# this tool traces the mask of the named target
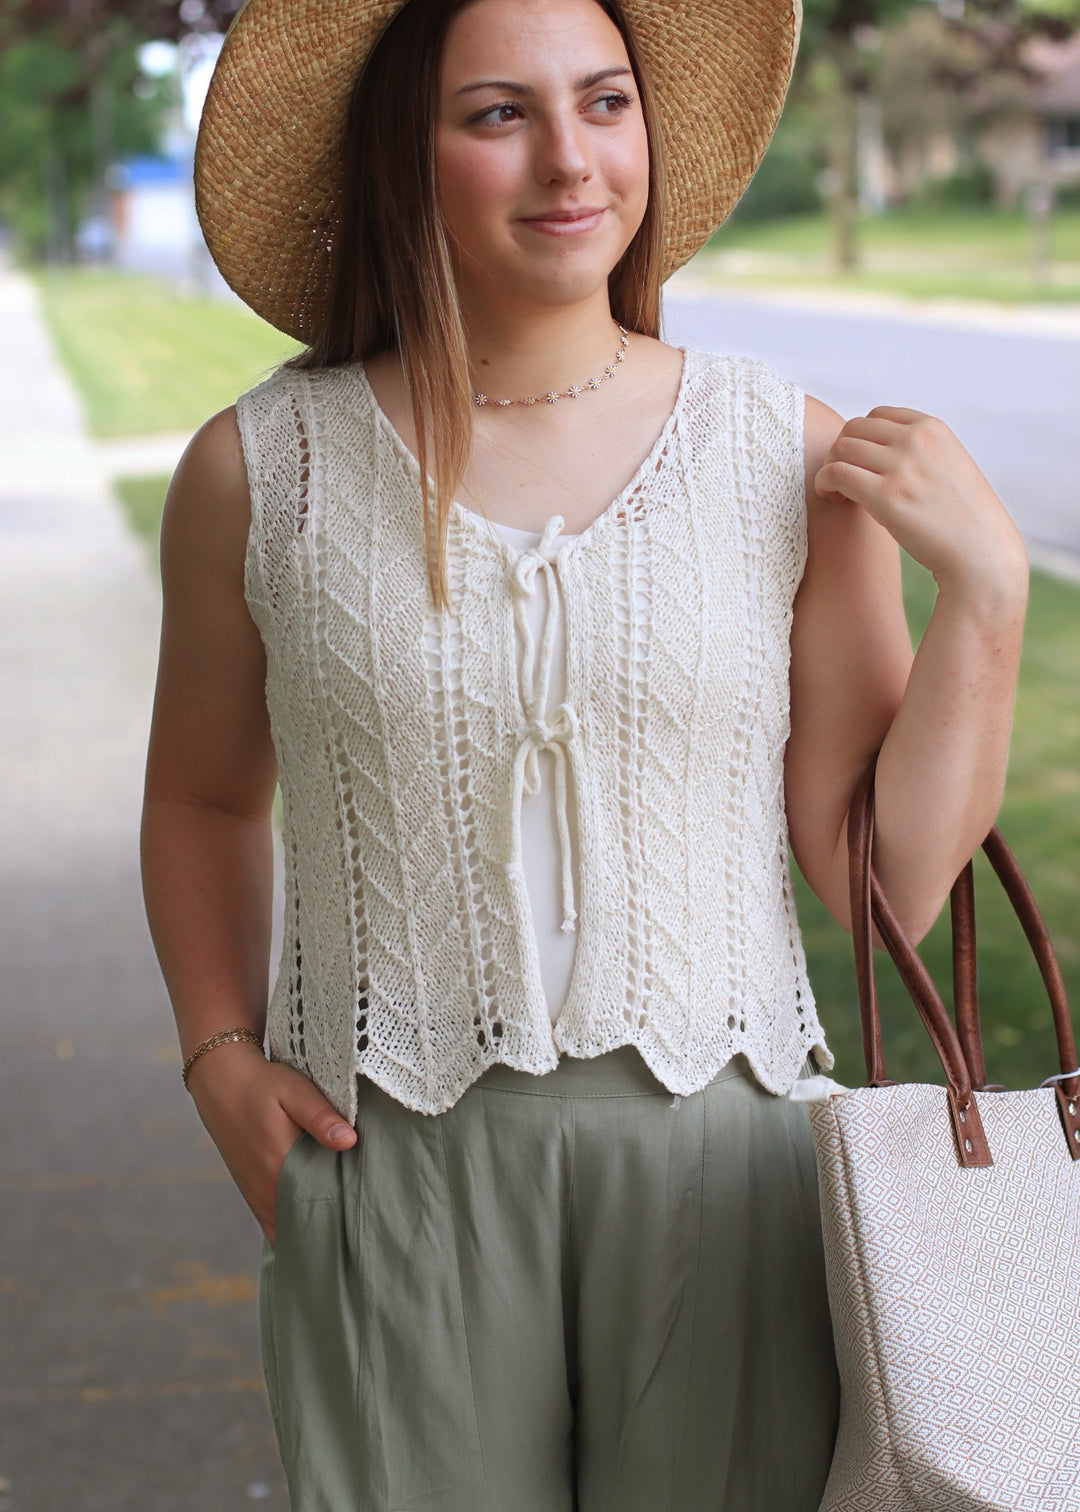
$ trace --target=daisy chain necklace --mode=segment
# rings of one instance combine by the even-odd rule
[[[615,353],[611,363],[605,367],[601,376],[591,378],[583,385],[573,384],[564,391],[550,391],[542,396],[525,397],[517,399],[505,398],[491,398],[484,392],[474,392],[473,401],[476,406],[482,407],[494,404],[498,407],[529,406],[542,402],[553,405],[562,397],[578,398],[583,392],[598,390],[603,382],[616,376],[619,364],[625,362],[629,343],[628,331],[616,321],[621,346]]]

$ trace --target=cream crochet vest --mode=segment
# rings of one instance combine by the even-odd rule
[[[446,1111],[494,1060],[537,1074],[554,1069],[561,1053],[588,1058],[630,1043],[672,1093],[693,1094],[740,1050],[767,1090],[786,1093],[812,1049],[825,1069],[832,1066],[806,975],[788,864],[782,757],[789,730],[789,632],[806,551],[801,392],[760,363],[688,351],[674,413],[632,481],[582,535],[552,545],[564,521],[554,515],[537,546],[521,552],[456,503],[448,533],[449,613],[434,612],[427,589],[417,464],[377,406],[360,364],[312,373],[280,370],[236,405],[253,503],[244,588],[267,651],[267,698],[283,793],[286,907],[284,952],[267,1017],[271,1055],[311,1077],[345,1118],[355,1119],[358,1072],[419,1113]],[[567,999],[554,1026],[546,1006],[518,839],[521,792],[541,747],[561,753],[556,769],[574,788],[580,877],[576,896],[564,866],[565,927],[579,930]],[[565,700],[551,714],[537,695],[545,642],[519,649],[520,602],[543,572],[557,574],[565,607]]]

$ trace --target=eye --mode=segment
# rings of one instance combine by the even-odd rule
[[[632,100],[625,94],[618,91],[613,91],[596,98],[590,102],[589,109],[599,109],[600,113],[613,116],[621,113],[630,106]]]
[[[480,124],[489,127],[497,127],[510,121],[520,114],[520,107],[514,101],[503,101],[488,107],[483,111],[470,117],[468,124]]]

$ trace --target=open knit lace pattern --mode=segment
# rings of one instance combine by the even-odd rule
[[[698,1091],[740,1050],[766,1089],[786,1093],[811,1049],[825,1069],[832,1066],[806,975],[788,864],[782,757],[789,730],[789,643],[792,603],[806,561],[801,392],[758,362],[688,351],[674,412],[636,476],[582,534],[554,543],[562,518],[554,515],[538,544],[520,551],[455,503],[448,536],[449,613],[432,609],[427,588],[417,464],[378,407],[360,364],[310,373],[282,370],[240,398],[237,408],[253,503],[245,591],[267,651],[267,698],[280,769],[286,865],[286,941],[267,1020],[272,1055],[311,1077],[345,1118],[355,1118],[358,1072],[416,1112],[446,1111],[494,1060],[540,1075],[564,1053],[587,1058],[632,1043],[661,1082],[677,1095]],[[578,936],[567,997],[554,1025],[547,1007],[518,837],[521,794],[539,749],[557,750],[557,767],[573,786],[579,877],[563,876],[566,922]],[[558,575],[565,615],[565,700],[543,714],[543,644],[519,647],[520,598],[550,571]]]

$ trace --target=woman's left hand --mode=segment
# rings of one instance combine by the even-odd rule
[[[833,502],[849,500],[861,505],[909,554],[933,574],[940,588],[954,594],[976,593],[984,601],[1004,593],[1007,599],[1017,584],[1026,583],[1027,561],[1022,539],[995,491],[950,428],[941,420],[910,408],[880,406],[843,424],[813,482],[820,496]]]

